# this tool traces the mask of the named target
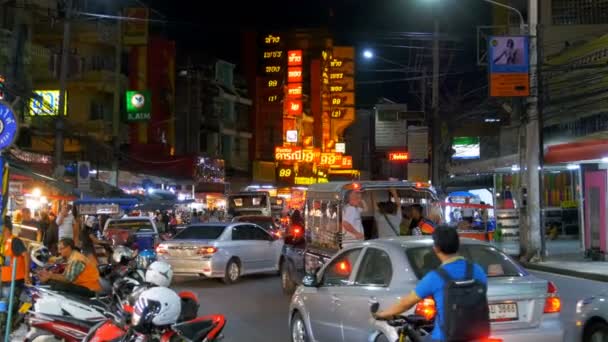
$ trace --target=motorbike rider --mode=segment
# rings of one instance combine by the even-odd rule
[[[58,274],[52,273],[46,270],[41,270],[39,276],[41,281],[50,283],[54,290],[70,292],[77,295],[90,297],[95,296],[96,293],[101,291],[99,272],[95,264],[88,258],[79,252],[75,250],[74,240],[70,238],[63,238],[59,241],[58,248],[59,252],[62,258],[67,261],[67,265],[63,274]]]
[[[423,210],[422,206],[418,204],[411,205],[412,220],[410,226],[410,231],[415,235],[432,235],[435,229],[435,223],[429,219],[423,216]]]
[[[435,271],[431,271],[424,276],[410,294],[401,298],[401,300],[386,310],[373,314],[376,319],[388,319],[398,315],[408,310],[417,304],[422,299],[432,296],[435,301],[437,309],[437,316],[434,324],[434,328],[431,335],[432,341],[444,341],[445,337],[442,328],[446,322],[444,322],[444,290],[445,282],[441,276]],[[450,227],[439,227],[433,231],[433,251],[441,262],[441,268],[454,278],[461,278],[465,277],[467,262],[463,257],[458,255],[459,246],[460,244],[457,230]],[[473,264],[473,278],[482,283],[487,285],[487,277],[483,269],[478,264]]]
[[[9,216],[5,216],[3,224],[2,241],[0,244],[0,262],[2,286],[0,289],[1,293],[0,297],[9,298],[10,294],[11,281],[13,269],[13,260],[16,259],[17,261],[15,273],[15,292],[13,297],[14,303],[13,307],[15,314],[20,307],[16,304],[26,283],[31,283],[30,276],[26,265],[29,265],[29,257],[26,247],[23,241],[13,234],[13,225]],[[0,317],[0,323],[6,321]],[[12,317],[17,317],[17,314]]]

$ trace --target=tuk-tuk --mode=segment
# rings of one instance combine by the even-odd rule
[[[401,210],[415,204],[422,206],[425,217],[432,212],[431,208],[438,200],[436,193],[429,184],[404,181],[358,181],[356,182],[333,182],[311,185],[307,192],[304,212],[306,245],[304,267],[306,272],[311,272],[317,269],[342,248],[342,241],[344,233],[342,227],[342,217],[344,208],[348,202],[348,197],[351,191],[360,191],[365,205],[361,213],[361,217],[366,239],[377,238],[377,224],[376,220],[378,208],[376,204],[380,202],[391,201],[391,191],[396,191],[399,199]]]

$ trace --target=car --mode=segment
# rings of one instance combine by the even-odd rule
[[[263,228],[271,234],[276,236],[280,238],[282,233],[280,226],[276,225],[275,221],[272,217],[268,216],[256,215],[243,215],[245,216],[240,216],[233,218],[232,222],[242,222],[253,223]]]
[[[578,301],[576,307],[575,321],[576,323],[578,337],[578,341],[589,342],[600,341],[598,342],[608,341],[608,293],[602,293]]]
[[[237,282],[241,276],[256,273],[279,272],[279,259],[284,240],[276,238],[254,223],[227,223],[191,224],[171,239],[160,244],[157,249],[158,260],[165,261],[172,266],[174,273],[179,275],[202,276],[209,278],[219,278],[228,284]]]
[[[112,218],[107,220],[104,226],[103,234],[105,239],[112,241],[113,245],[126,245],[140,250],[149,249],[154,249],[156,245],[160,242],[160,237],[154,219],[150,217],[137,216],[131,217],[127,216],[120,218]]]
[[[371,326],[370,302],[379,302],[381,308],[386,308],[398,301],[400,297],[411,292],[425,274],[440,266],[440,262],[432,250],[433,242],[430,237],[409,237],[369,240],[348,246],[333,257],[316,273],[306,276],[313,281],[306,281],[298,287],[291,299],[288,321],[293,341],[358,341],[397,340],[396,336],[382,336]],[[509,257],[491,245],[481,241],[462,238],[460,254],[481,266],[488,275],[488,297],[493,338],[511,342],[527,341],[544,342],[563,342],[564,331],[560,318],[561,302],[554,284],[530,274]],[[409,312],[423,315],[430,319],[436,311],[432,300],[423,300]]]

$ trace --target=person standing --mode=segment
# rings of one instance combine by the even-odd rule
[[[378,231],[378,238],[394,237],[400,235],[400,229],[401,221],[403,220],[400,199],[396,190],[391,188],[390,191],[393,201],[380,202],[376,202],[374,192],[371,193],[372,201],[379,209],[374,212],[374,217]]]
[[[31,227],[36,229],[36,236],[35,238],[37,242],[41,242],[42,240],[43,233],[40,226],[39,222],[35,220],[32,216],[31,211],[28,207],[21,209],[22,216],[21,225]]]
[[[413,235],[432,235],[435,229],[435,223],[428,219],[423,216],[423,208],[420,204],[415,204],[411,206],[412,220],[410,226],[410,230]]]
[[[26,265],[29,265],[29,257],[26,246],[23,241],[13,234],[13,225],[9,216],[5,216],[3,225],[2,238],[2,242],[0,245],[0,262],[2,286],[0,290],[2,298],[10,298],[10,291],[13,269],[13,263],[15,259],[17,260],[15,274],[15,292],[13,298],[14,304],[13,306],[14,312],[13,318],[19,317],[16,314],[19,308],[18,300],[22,291],[25,287],[25,283],[30,283],[30,275]],[[0,316],[0,324],[1,326],[6,320]]]
[[[78,225],[72,213],[72,206],[66,203],[62,207],[60,212],[57,218],[56,222],[58,226],[58,239],[61,240],[66,238],[70,238],[78,245]]]
[[[362,222],[361,213],[365,205],[360,191],[352,190],[347,194],[348,201],[343,210],[342,227],[344,236],[343,237],[343,243],[350,243],[365,240],[364,229]]]

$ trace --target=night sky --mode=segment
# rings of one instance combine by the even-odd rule
[[[391,48],[386,45],[411,45],[411,41],[395,37],[408,33],[427,33],[433,30],[433,13],[439,13],[441,32],[449,38],[460,39],[458,43],[452,43],[454,59],[450,72],[471,72],[480,69],[475,66],[476,26],[491,24],[491,6],[480,0],[282,0],[239,2],[222,0],[202,1],[167,0],[144,0],[154,9],[166,16],[166,24],[154,24],[154,30],[165,31],[178,42],[178,47],[196,48],[214,56],[238,63],[240,50],[240,31],[247,29],[257,30],[314,27],[329,27],[335,35],[337,44],[355,45],[359,52],[366,48],[373,48],[375,53],[403,64],[408,64],[409,49]],[[408,85],[404,82],[392,82],[384,84],[357,85],[363,90],[364,96],[358,98],[358,106],[369,106],[381,95],[397,100],[410,100],[402,97]],[[395,66],[377,61],[369,61],[361,59],[357,61],[358,68],[357,81],[367,81],[403,78],[404,74],[378,73],[361,70],[387,69]],[[462,74],[463,79],[471,78],[472,85],[479,76]]]

